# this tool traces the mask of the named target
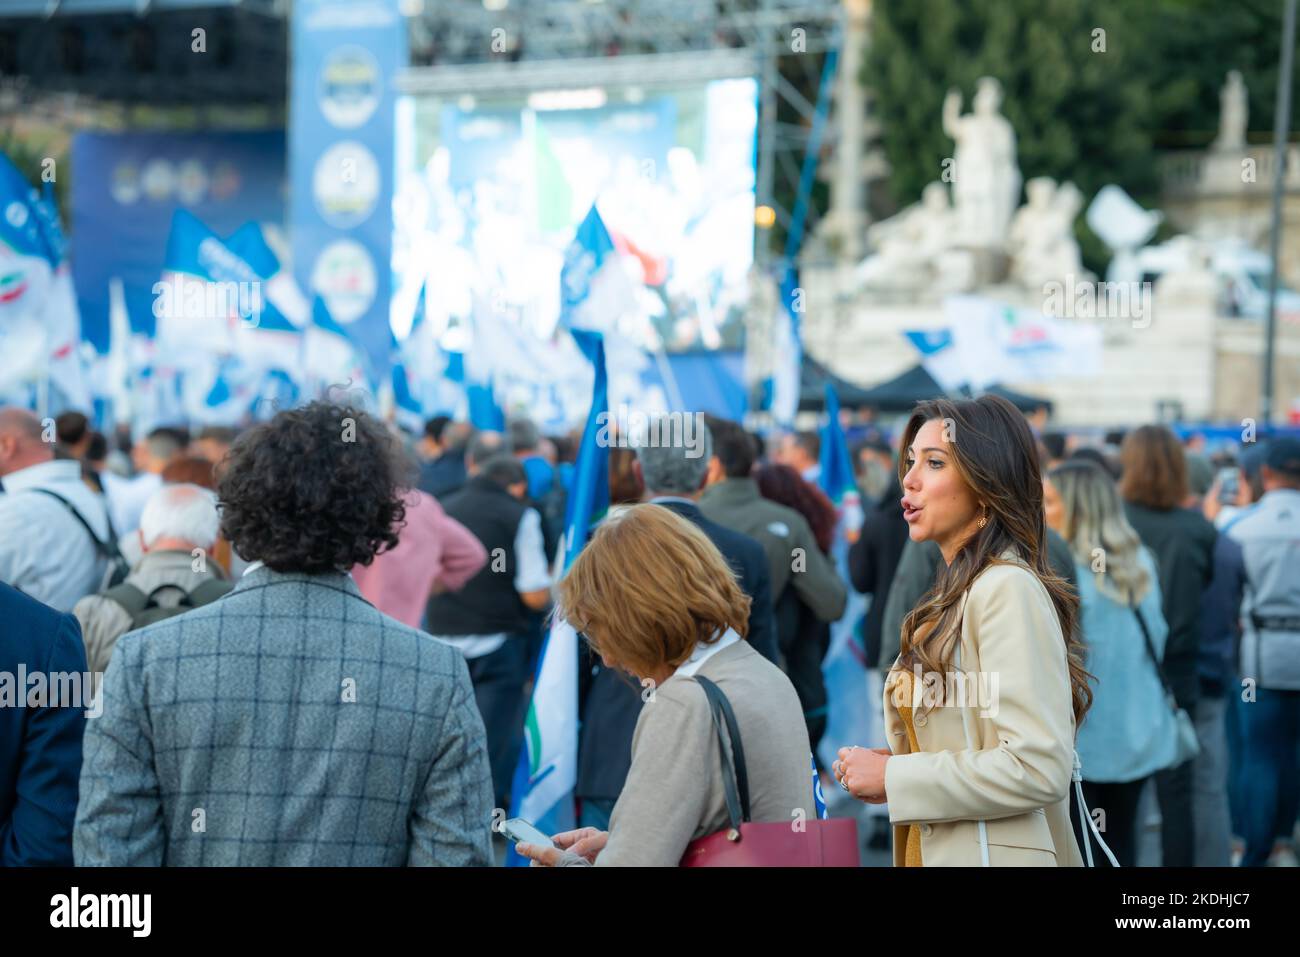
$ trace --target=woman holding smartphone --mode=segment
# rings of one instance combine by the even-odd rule
[[[802,810],[805,818],[816,817],[808,740],[799,699],[788,677],[745,642],[750,602],[725,559],[697,526],[661,505],[641,504],[610,512],[561,581],[556,614],[579,631],[607,666],[627,672],[642,688],[643,705],[633,737],[630,773],[610,817],[609,831],[585,828],[554,835],[554,847],[524,842],[515,850],[540,866],[678,866],[692,841],[725,829],[730,823],[722,757],[708,697],[698,677],[712,682],[730,702],[743,748],[752,822],[789,822]]]
[[[900,460],[904,515],[912,541],[936,541],[945,559],[936,583],[904,619],[900,653],[886,678],[884,702],[888,749],[842,748],[835,769],[840,785],[862,801],[889,804],[896,866],[1078,866],[1082,861],[1069,819],[1075,731],[1092,700],[1075,633],[1078,597],[1047,565],[1041,475],[1033,437],[1021,413],[1001,397],[987,395],[972,401],[933,400],[919,405],[903,431]]]

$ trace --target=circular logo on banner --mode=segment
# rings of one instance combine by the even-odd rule
[[[225,200],[236,194],[240,190],[241,182],[239,171],[232,163],[223,160],[217,163],[213,173],[211,185],[212,197],[217,200]]]
[[[110,193],[115,201],[122,205],[131,205],[139,200],[141,191],[139,176],[139,171],[135,165],[130,163],[121,163],[113,170]]]
[[[143,169],[141,180],[144,192],[149,199],[159,202],[169,198],[175,187],[175,173],[171,164],[167,159],[157,158],[146,163]]]
[[[378,199],[380,188],[380,173],[376,157],[362,144],[355,141],[343,141],[332,146],[318,159],[313,176],[313,194],[318,211],[325,221],[336,228],[348,228],[363,222],[373,210]]]
[[[369,52],[359,46],[345,46],[331,53],[322,66],[318,87],[318,99],[322,114],[334,127],[348,129],[358,127],[368,120],[378,105],[380,94],[380,71],[376,60]]]
[[[377,274],[375,264],[368,251],[357,241],[342,238],[326,246],[317,259],[312,272],[311,287],[322,296],[333,318],[341,324],[348,324],[361,317],[375,301],[377,289]]]
[[[7,206],[5,212],[5,218],[14,228],[19,229],[25,226],[29,218],[27,208],[20,202],[14,201]]]
[[[189,160],[182,162],[178,170],[177,183],[177,191],[178,197],[183,204],[194,205],[202,201],[208,190],[208,176],[201,162],[197,160]]]

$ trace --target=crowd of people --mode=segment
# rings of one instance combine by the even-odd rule
[[[719,831],[763,849],[762,830],[817,818],[822,783],[866,804],[887,804],[896,866],[1136,864],[1143,792],[1154,784],[1163,865],[1262,865],[1287,854],[1297,812],[1300,703],[1300,441],[1275,437],[1206,456],[1162,426],[1142,426],[1103,444],[1034,429],[1005,399],[922,402],[892,440],[874,429],[851,449],[864,515],[852,520],[818,486],[821,450],[817,431],[760,437],[738,423],[703,415],[698,443],[610,443],[610,507],[571,566],[561,575],[566,513],[578,466],[576,436],[545,436],[525,417],[488,432],[440,415],[411,437],[350,404],[317,400],[245,429],[170,427],[104,436],[79,412],[45,422],[23,409],[0,408],[0,675],[86,674],[83,701],[0,691],[0,864],[107,865],[489,865],[498,858],[492,824],[511,803],[531,688],[548,627],[561,618],[579,631],[576,829],[516,849],[537,866],[708,863]],[[830,768],[818,762],[832,704],[822,672],[834,624],[845,616],[851,589],[870,597],[859,635],[866,666],[880,674],[883,741],[842,741]],[[977,676],[978,702],[931,694],[954,674]]]

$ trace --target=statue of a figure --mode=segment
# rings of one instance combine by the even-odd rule
[[[860,264],[855,273],[858,283],[864,288],[913,292],[928,290],[964,288],[970,266],[960,261],[960,251],[952,250],[956,216],[950,204],[946,187],[941,182],[930,182],[923,191],[921,202],[910,206],[891,218],[873,224],[867,231],[867,244],[877,250]]]
[[[999,112],[1002,95],[999,82],[990,76],[978,80],[972,113],[961,115],[962,96],[957,89],[950,90],[943,104],[943,131],[955,141],[954,164],[954,195],[960,244],[977,247],[1001,249],[1006,241],[1011,219],[1019,198],[1021,179],[1017,165],[1015,133],[1009,122]]]
[[[1219,134],[1211,147],[1217,151],[1241,151],[1246,145],[1245,137],[1248,119],[1248,104],[1247,91],[1239,71],[1233,70],[1227,74],[1226,81],[1220,92],[1221,109]]]
[[[1091,281],[1092,277],[1083,271],[1079,246],[1073,232],[1073,224],[1082,206],[1082,195],[1073,183],[1056,184],[1050,177],[1035,177],[1026,184],[1027,203],[1017,213],[1010,229],[1009,248],[1012,258],[1011,277],[1029,289],[1039,289],[1049,282],[1071,279],[1076,282]]]

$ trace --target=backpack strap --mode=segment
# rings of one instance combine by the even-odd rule
[[[87,521],[71,502],[63,496],[51,490],[44,488],[32,488],[28,491],[39,493],[55,499],[65,507],[89,535],[98,553],[103,557],[113,559],[120,557],[120,552],[117,547],[113,533],[111,518],[108,523],[110,539],[106,542],[100,539]]]
[[[194,588],[189,594],[191,604],[196,607],[208,604],[223,597],[233,589],[235,583],[215,577],[204,581]]]
[[[152,596],[144,593],[133,585],[124,583],[113,587],[102,593],[102,597],[119,605],[131,618],[133,622],[146,608]]]
[[[178,591],[182,596],[177,605],[178,608],[196,608],[221,598],[233,588],[233,583],[218,578],[209,578],[188,592],[181,585],[174,583],[165,583],[155,588],[148,594],[145,607],[158,604],[156,596],[165,591]]]

